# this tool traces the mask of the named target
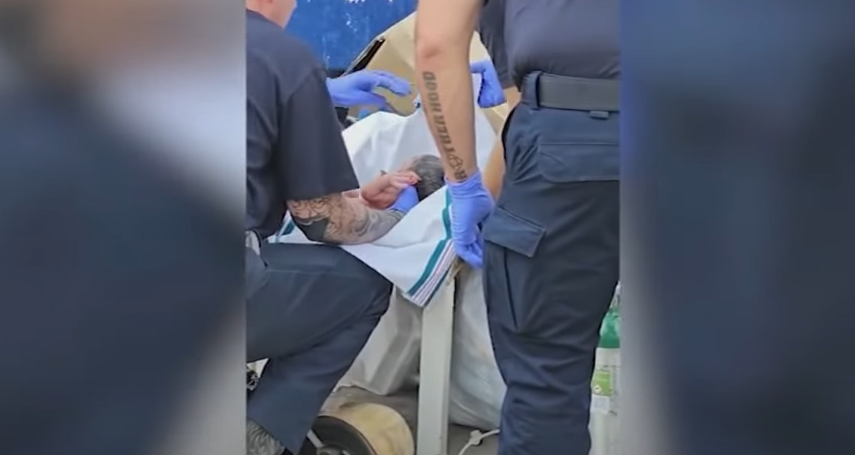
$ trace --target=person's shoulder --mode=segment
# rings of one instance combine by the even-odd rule
[[[284,30],[274,23],[255,13],[247,12],[246,32],[247,48],[247,57],[262,58],[276,62],[278,67],[320,67],[321,63],[313,54],[308,45],[296,38],[287,34]]]
[[[248,37],[248,45],[250,53],[257,54],[263,54],[271,58],[275,58],[288,66],[303,66],[320,67],[321,63],[314,55],[307,44],[298,39],[287,34],[281,30],[276,29],[272,31],[268,30],[253,37]]]
[[[276,25],[261,18],[255,18],[249,17],[247,25],[247,64],[261,66],[277,75],[277,78],[296,86],[311,73],[324,70],[322,64],[314,55],[308,45],[298,39],[288,35]]]

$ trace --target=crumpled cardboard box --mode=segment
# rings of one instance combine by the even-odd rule
[[[414,82],[415,71],[414,40],[415,12],[387,29],[372,40],[356,61],[361,60],[367,51],[380,42],[376,52],[369,60],[365,68],[388,71],[408,80],[413,86],[412,95],[405,97],[398,97],[381,90],[381,94],[386,97],[392,107],[399,113],[405,115],[413,113],[415,108],[413,104],[416,94]],[[509,112],[507,103],[496,107],[483,110],[495,130],[499,132]],[[488,58],[488,54],[476,32],[471,43],[470,52],[470,57],[473,62]],[[358,109],[351,110],[351,115],[357,116]]]

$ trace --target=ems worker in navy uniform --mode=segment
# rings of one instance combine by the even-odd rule
[[[506,102],[511,110],[519,102],[520,94],[514,83],[507,59],[504,37],[504,0],[489,0],[483,6],[479,17],[477,30],[484,46],[489,54],[495,76],[495,82],[502,91],[490,105],[485,105],[479,101],[480,108],[491,107]],[[498,196],[504,172],[504,161],[503,144],[500,135],[483,172],[483,181],[485,186],[494,198]],[[485,91],[482,84],[481,92]]]
[[[334,244],[364,244],[382,237],[418,202],[415,188],[406,187],[387,211],[370,210],[357,199],[345,197],[342,193],[359,187],[342,138],[330,91],[324,69],[304,45],[282,32],[294,7],[294,0],[246,0],[247,80],[247,207],[246,226],[247,362],[269,359],[247,405],[247,453],[255,455],[297,454],[324,400],[355,359],[388,306],[391,283]],[[262,240],[273,234],[280,226],[287,211],[308,239],[333,245],[303,244],[264,244]],[[360,91],[370,92],[372,83],[361,84],[357,82],[344,85],[350,100],[358,100]]]
[[[591,443],[588,430],[592,372],[600,325],[615,290],[619,272],[619,214],[618,87],[619,67],[618,0],[504,0],[504,34],[508,66],[522,99],[507,119],[503,134],[505,173],[496,204],[484,185],[475,157],[472,92],[467,66],[470,43],[484,0],[421,0],[418,7],[416,30],[417,83],[434,137],[443,156],[452,204],[452,232],[459,257],[483,271],[489,324],[495,355],[507,389],[502,411],[499,455],[588,455]]]

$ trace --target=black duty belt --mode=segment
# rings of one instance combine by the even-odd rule
[[[535,96],[540,107],[555,109],[571,110],[619,112],[619,80],[577,78],[544,73],[532,73],[525,78],[537,78],[534,82],[527,81],[523,85],[524,89],[533,88],[537,91]]]

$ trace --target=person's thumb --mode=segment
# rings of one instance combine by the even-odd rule
[[[489,67],[489,60],[485,60],[478,61],[470,64],[470,72],[473,73],[483,74]]]
[[[418,201],[418,196],[415,187],[411,185],[406,185],[401,191],[400,197],[413,204],[414,206]]]
[[[418,203],[418,197],[415,188],[411,186],[407,186],[406,188],[402,189],[391,208],[406,213]]]

